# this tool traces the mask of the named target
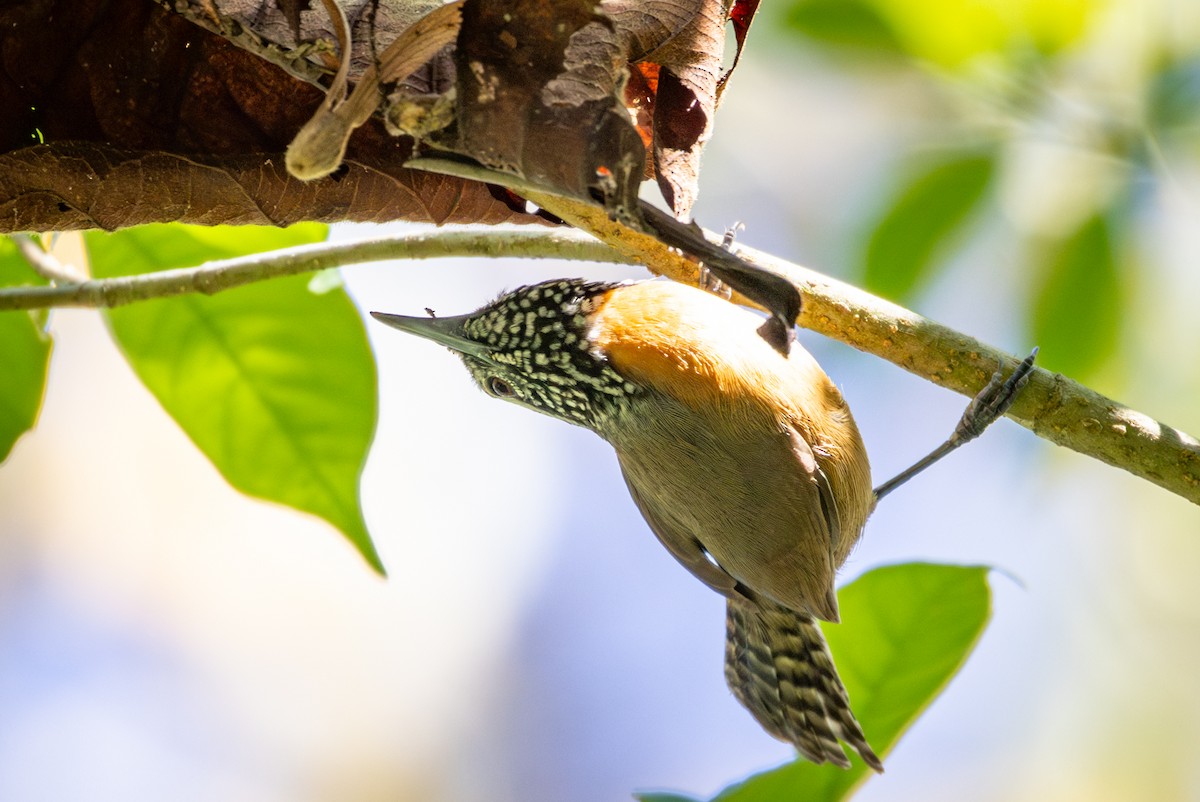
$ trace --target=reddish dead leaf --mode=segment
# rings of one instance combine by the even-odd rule
[[[699,0],[692,9],[694,13],[679,33],[646,55],[645,59],[660,64],[658,87],[654,116],[654,163],[659,187],[678,218],[688,219],[697,194],[701,150],[712,129],[729,6],[727,0]]]
[[[734,30],[736,45],[736,52],[731,66],[719,80],[717,90],[717,96],[719,101],[729,79],[740,61],[748,31],[760,4],[760,0],[736,0],[730,12],[730,17]]]
[[[625,104],[633,114],[635,126],[642,140],[645,151],[648,155],[653,153],[653,122],[658,81],[658,65],[646,63],[630,65],[630,75],[625,87]],[[643,179],[653,179],[655,175],[652,158],[647,158],[643,174]]]
[[[670,69],[662,68],[660,72],[659,89],[655,104],[654,131],[654,165],[660,190],[678,218],[687,220],[698,192],[699,155],[710,126],[710,107],[696,93],[696,89]]]

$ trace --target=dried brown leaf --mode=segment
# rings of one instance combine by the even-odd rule
[[[645,149],[618,95],[627,61],[623,41],[591,0],[466,0],[456,56],[457,80],[457,139],[451,147],[493,169],[509,172],[581,198],[598,195],[612,214],[629,219],[636,218],[637,187],[645,165]]]
[[[535,222],[541,219],[514,208],[508,198],[489,185],[426,175],[401,167],[411,152],[411,139],[389,137],[376,120],[360,128],[349,141],[347,171],[308,186],[287,177],[283,169],[283,149],[322,100],[322,92],[267,61],[154,4],[139,0],[33,0],[0,7],[0,52],[4,52],[6,69],[0,72],[0,229],[8,231],[120,226],[165,220],[217,223],[350,219],[380,221],[398,219],[437,222]],[[304,13],[305,26],[320,14]],[[288,29],[276,8],[280,32]]]
[[[370,66],[359,80],[349,98],[345,96],[351,59],[349,26],[343,12],[333,0],[323,0],[337,28],[340,53],[340,66],[322,104],[289,145],[285,164],[292,175],[307,182],[332,174],[342,164],[349,138],[353,131],[365,123],[381,103],[380,83],[397,81],[406,77],[424,65],[457,37],[461,20],[461,0],[437,8],[405,29],[380,56],[379,64]]]
[[[294,34],[299,35],[300,31],[300,23],[301,13],[310,7],[311,0],[275,0],[276,4],[283,13]]]
[[[717,99],[720,100],[729,80],[739,63],[744,47],[749,28],[760,5],[760,0],[736,0],[729,14],[730,20],[733,25],[736,45],[736,52],[731,66],[719,80],[717,90]]]
[[[112,229],[144,223],[174,221],[202,224],[253,224],[286,225],[304,220],[385,222],[400,219],[438,224],[532,222],[540,219],[514,208],[501,192],[482,184],[406,169],[398,163],[348,161],[344,173],[310,184],[290,177],[284,168],[283,153],[205,156],[122,150],[89,143],[55,143],[0,155],[0,232],[90,228]]]
[[[701,152],[712,130],[725,40],[725,26],[732,0],[703,0],[682,31],[646,57],[660,65],[654,120],[654,160],[657,178],[661,191],[679,218],[687,220],[697,195]]]

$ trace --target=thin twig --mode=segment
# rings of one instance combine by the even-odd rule
[[[12,239],[27,262],[40,276],[55,284],[75,284],[86,280],[86,276],[74,266],[64,264],[52,254],[45,250],[29,235],[19,233],[12,235]]]
[[[315,244],[147,274],[66,283],[50,287],[13,287],[0,289],[0,310],[58,307],[113,307],[135,302],[192,293],[211,294],[271,278],[317,271],[327,268],[373,261],[471,256],[545,258],[614,263],[631,263],[607,246],[581,233],[534,231],[445,231],[377,237],[370,240]]]

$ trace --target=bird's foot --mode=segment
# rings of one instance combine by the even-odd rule
[[[955,429],[953,439],[959,442],[964,443],[977,437],[989,426],[1008,410],[1031,374],[1038,351],[1037,347],[1022,361],[1008,378],[1004,378],[1002,369],[995,372],[987,385],[972,399]]]

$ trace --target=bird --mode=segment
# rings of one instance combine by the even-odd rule
[[[785,355],[756,332],[762,318],[709,292],[672,281],[614,282],[560,279],[519,287],[466,316],[413,317],[377,312],[371,315],[388,326],[434,341],[456,353],[484,393],[591,430],[612,445],[634,502],[663,547],[696,578],[727,599],[725,676],[732,693],[769,734],[791,744],[808,760],[849,768],[844,741],[876,772],[884,769],[854,715],[818,621],[839,621],[835,576],[857,542],[875,503],[866,449],[843,395],[804,347],[794,342]]]

